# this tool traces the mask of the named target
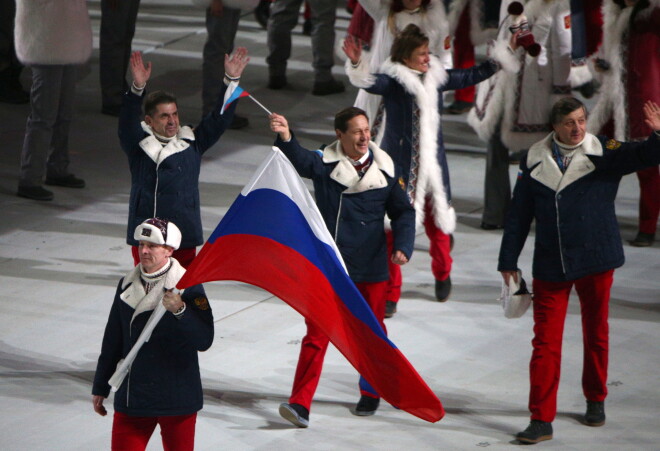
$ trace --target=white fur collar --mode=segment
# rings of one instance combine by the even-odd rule
[[[146,294],[140,279],[141,272],[140,265],[137,266],[124,277],[121,288],[123,290],[119,298],[135,310],[131,321],[142,312],[153,310],[162,299],[165,289],[170,289],[175,287],[178,282],[185,273],[185,270],[176,259],[171,257],[172,265],[170,269],[164,277]]]
[[[391,77],[401,84],[407,92],[413,96],[420,110],[419,141],[419,162],[413,202],[416,212],[416,223],[418,227],[422,225],[425,215],[425,205],[427,194],[432,197],[433,215],[437,226],[448,234],[454,231],[456,224],[456,216],[445,191],[441,168],[437,160],[438,146],[438,135],[441,129],[441,122],[439,104],[440,88],[448,81],[448,74],[438,59],[432,55],[429,69],[423,77],[416,74],[403,64],[393,62],[389,59],[385,61],[381,67],[382,72]]]
[[[595,170],[595,165],[588,157],[588,155],[597,156],[603,156],[603,151],[602,146],[597,137],[591,134],[587,133],[583,142],[576,150],[566,171],[562,174],[556,162],[552,152],[552,146],[554,131],[541,141],[533,145],[530,149],[527,158],[527,164],[528,168],[532,168],[530,173],[531,177],[556,192],[559,192],[572,183],[592,172]]]
[[[395,63],[389,58],[381,65],[380,72],[389,76],[395,79],[405,88],[407,92],[414,96],[427,96],[426,91],[431,89],[436,90],[436,100],[437,98],[437,89],[446,83],[448,79],[448,74],[438,58],[432,54],[430,57],[429,69],[425,75],[421,77],[406,66],[400,63]]]
[[[330,178],[347,187],[346,193],[356,193],[370,190],[383,188],[387,186],[387,180],[383,174],[384,173],[391,177],[395,177],[394,164],[390,156],[371,141],[369,143],[369,148],[373,155],[373,161],[372,163],[362,178],[359,177],[353,165],[350,160],[344,153],[338,140],[323,148],[323,162],[327,164],[337,162],[338,163],[331,173]]]
[[[176,136],[165,145],[155,137],[152,129],[144,121],[140,123],[142,128],[148,135],[138,143],[143,151],[157,164],[159,164],[168,157],[186,149],[191,145],[188,141],[194,141],[195,137],[192,129],[187,126],[180,127]]]

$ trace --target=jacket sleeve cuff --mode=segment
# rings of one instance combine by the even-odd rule
[[[361,59],[355,67],[348,58],[345,63],[345,71],[352,85],[359,88],[367,88],[372,86],[375,82],[375,78],[369,71],[369,63],[370,57],[368,52],[363,52]]]
[[[507,41],[501,40],[497,40],[489,50],[489,57],[495,61],[505,72],[516,73],[520,71],[520,63],[516,52],[510,48]]]

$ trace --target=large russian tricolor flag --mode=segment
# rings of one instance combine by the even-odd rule
[[[218,280],[235,280],[261,287],[284,301],[304,316],[317,324],[336,347],[383,398],[391,404],[427,421],[436,422],[444,416],[444,410],[441,403],[397,347],[388,339],[368,305],[347,274],[341,255],[327,229],[312,197],[292,165],[279,149],[274,148],[224,217],[176,287],[180,289],[196,284]]]

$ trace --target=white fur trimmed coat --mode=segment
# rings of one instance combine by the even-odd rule
[[[630,25],[632,6],[622,8],[611,0],[605,0],[602,8],[603,16],[603,41],[598,57],[607,61],[610,65],[609,70],[595,74],[602,79],[599,98],[589,117],[588,130],[593,133],[606,133],[621,141],[636,140],[647,137],[651,129],[644,123],[642,108],[645,101],[650,100],[660,103],[660,0],[650,0],[649,5],[635,13],[633,26]],[[602,130],[612,119],[613,130]]]
[[[416,211],[417,226],[422,225],[425,216],[424,207],[426,197],[430,196],[435,224],[446,234],[452,233],[456,224],[456,215],[452,207],[448,165],[444,147],[440,115],[443,105],[442,91],[458,89],[473,85],[493,75],[498,69],[498,65],[492,59],[470,69],[445,69],[437,58],[432,55],[429,70],[423,76],[400,63],[394,63],[389,59],[382,65],[379,74],[369,74],[368,63],[363,60],[355,68],[347,61],[346,70],[353,85],[373,94],[381,95],[385,106],[386,118],[382,140],[379,144],[403,170],[404,181],[408,187],[411,180],[415,180],[415,190],[412,201]],[[498,61],[510,70],[516,71],[517,66],[512,54],[506,48],[506,43],[500,43],[505,47],[500,49]],[[417,148],[419,165],[415,166],[411,159]]]
[[[468,115],[468,122],[482,140],[488,141],[499,127],[502,141],[511,151],[527,149],[536,142],[544,138],[551,130],[548,121],[551,106],[561,97],[571,94],[571,66],[572,58],[571,13],[569,0],[520,0],[524,5],[524,11],[536,40],[542,47],[541,53],[536,57],[528,56],[521,47],[516,52],[522,64],[521,72],[517,74],[502,72],[479,86],[475,99],[475,106]],[[507,39],[510,35],[507,9],[512,0],[502,0],[500,18],[503,22],[498,35],[498,39]]]
[[[449,46],[449,35],[447,18],[442,0],[431,0],[426,12],[419,11],[415,12],[401,11],[393,15],[393,22],[399,33],[409,24],[416,24],[429,38],[429,48],[431,53],[439,57],[444,67],[448,68],[452,66],[451,50]],[[361,5],[374,21],[374,29],[371,44],[371,57],[369,61],[369,70],[376,73],[382,64],[389,56],[394,39],[394,34],[390,28],[388,21],[390,2],[385,2],[381,0],[358,0]],[[369,118],[374,119],[380,103],[380,98],[360,90],[356,98],[354,105],[366,111]]]
[[[16,53],[19,60],[25,65],[56,65],[83,64],[90,58],[92,50],[92,33],[86,0],[16,0],[15,38]]]

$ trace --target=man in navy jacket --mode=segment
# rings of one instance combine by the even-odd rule
[[[270,118],[271,129],[278,134],[275,144],[289,159],[300,175],[313,180],[317,205],[346,265],[349,275],[372,309],[384,331],[385,299],[388,276],[388,258],[398,265],[406,264],[412,254],[415,234],[415,212],[407,197],[403,178],[390,157],[370,140],[369,123],[365,111],[351,106],[339,112],[335,117],[336,141],[319,151],[310,151],[302,147],[290,130],[286,118],[274,113]],[[300,356],[289,403],[280,405],[280,414],[298,427],[307,427],[311,402],[320,377],[324,356],[330,339],[312,322],[306,320],[307,333],[302,342]],[[360,378],[361,397],[353,413],[360,416],[373,415],[379,404],[379,397],[367,381]],[[384,218],[386,213],[391,220],[394,237],[393,254],[388,256],[384,230]]]
[[[178,294],[172,291],[186,270],[171,255],[181,242],[181,233],[173,223],[157,218],[150,218],[134,230],[134,238],[139,241],[140,264],[131,271],[119,282],[106,327],[92,390],[94,411],[103,416],[107,414],[103,403],[111,391],[109,383],[121,360],[126,358],[143,331],[152,321],[160,302],[166,310],[156,324],[151,335],[138,351],[114,397],[114,415],[112,433],[112,449],[144,449],[157,424],[160,425],[164,449],[193,450],[196,415],[204,404],[197,352],[207,350],[213,342],[214,332],[212,312],[202,285],[195,285]]]
[[[605,423],[604,401],[607,395],[608,336],[608,306],[614,270],[624,264],[623,249],[614,206],[615,199],[622,176],[660,163],[660,106],[648,101],[644,107],[646,124],[654,131],[644,142],[620,142],[586,133],[587,110],[579,100],[565,97],[554,105],[551,112],[552,133],[531,147],[527,156],[522,161],[501,243],[498,268],[506,282],[516,275],[518,259],[533,221],[537,222],[533,261],[534,325],[533,351],[530,366],[530,398],[531,422],[526,430],[517,434],[517,439],[527,444],[552,439],[552,422],[556,414],[556,399],[560,375],[562,335],[570,291],[575,286],[581,305],[584,347],[583,392],[588,403],[584,421],[588,426],[600,426]]]
[[[132,87],[125,95],[119,118],[119,135],[121,146],[128,158],[131,175],[131,187],[127,233],[127,244],[132,245],[135,265],[139,262],[137,242],[133,237],[134,228],[148,218],[157,216],[175,222],[180,228],[183,236],[181,247],[173,256],[186,268],[195,256],[197,246],[203,244],[203,236],[200,210],[199,177],[202,154],[215,144],[231,123],[236,103],[232,103],[222,112],[223,105],[237,86],[241,75],[249,60],[246,48],[237,48],[231,57],[225,56],[225,76],[215,109],[205,116],[197,127],[180,126],[176,98],[172,95],[158,90],[146,96],[144,122],[141,117],[145,86],[151,75],[151,63],[144,64],[140,52],[134,52],[131,57]]]

